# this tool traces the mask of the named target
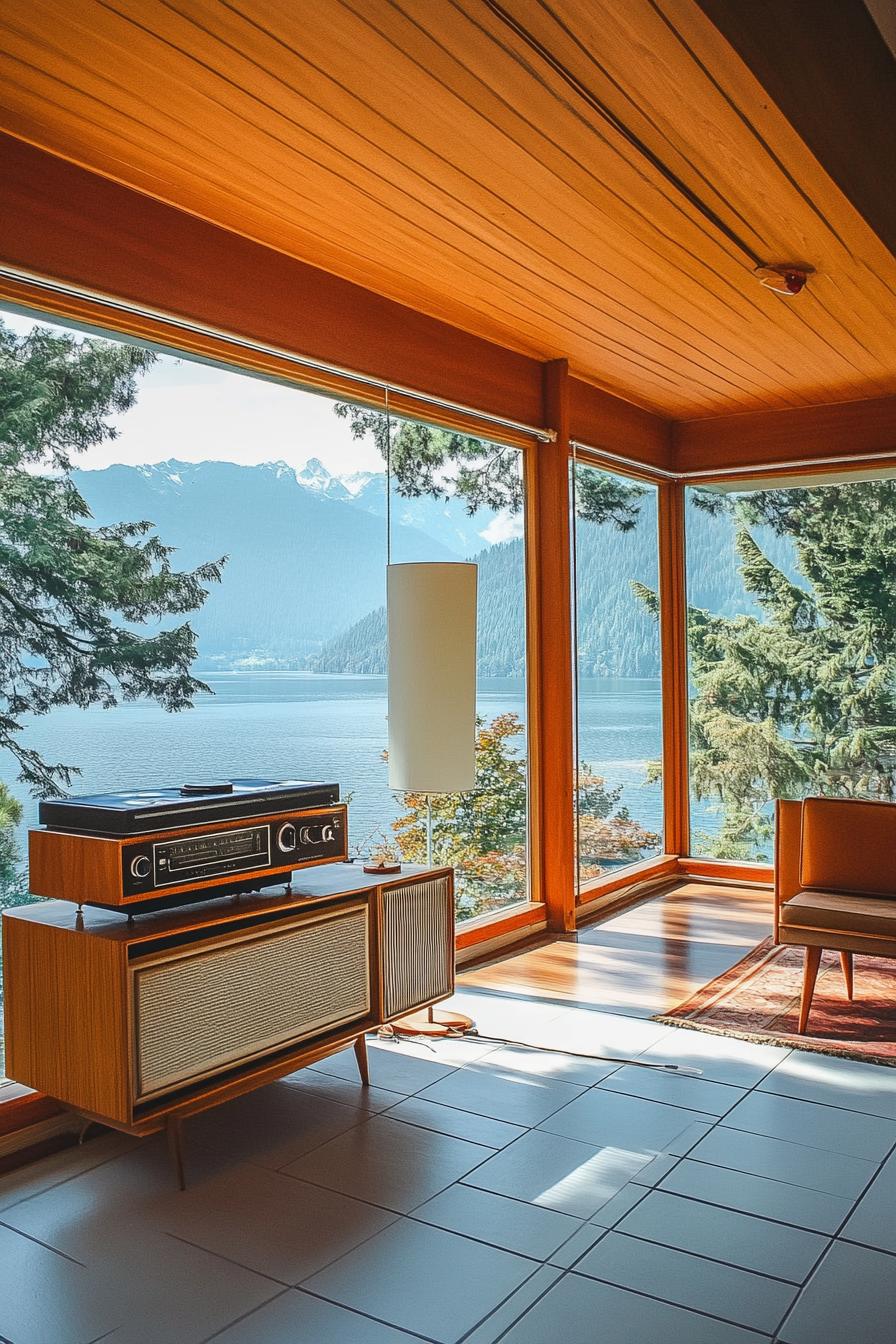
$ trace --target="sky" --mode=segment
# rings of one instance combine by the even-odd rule
[[[343,476],[359,470],[383,470],[382,460],[371,440],[354,441],[345,420],[336,417],[331,399],[247,375],[164,354],[140,382],[137,404],[123,416],[112,417],[119,436],[85,452],[78,459],[79,468],[98,469],[112,464],[145,465],[175,458],[182,461],[223,460],[247,465],[281,459],[297,469],[313,456],[319,458],[332,474]],[[37,325],[31,317],[0,310],[0,319],[22,335]]]

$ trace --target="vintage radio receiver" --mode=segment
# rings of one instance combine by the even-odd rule
[[[264,887],[305,866],[344,860],[347,855],[347,815],[345,805],[338,802],[339,786],[292,781],[248,780],[54,800],[41,803],[39,816],[46,827],[29,833],[30,888],[34,894],[87,904],[146,910]]]

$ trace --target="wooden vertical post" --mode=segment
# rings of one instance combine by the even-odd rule
[[[548,928],[565,933],[575,929],[575,871],[571,583],[569,507],[569,405],[567,361],[558,360],[543,366],[544,425],[557,431],[555,442],[537,444],[526,454],[529,678],[530,805],[532,840],[533,898],[545,901]]]
[[[664,817],[664,850],[679,856],[688,855],[690,846],[688,728],[687,613],[685,544],[685,504],[684,485],[678,481],[664,481],[658,487],[659,586],[662,687],[662,714]]]

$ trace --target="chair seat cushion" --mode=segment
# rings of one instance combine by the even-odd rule
[[[800,891],[781,906],[779,914],[780,923],[789,927],[822,929],[841,934],[875,934],[896,939],[896,897],[889,899],[876,895],[847,894],[840,892],[814,889]]]

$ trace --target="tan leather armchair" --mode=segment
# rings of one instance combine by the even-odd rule
[[[779,800],[776,804],[774,942],[806,947],[798,1032],[805,1032],[823,948],[839,950],[848,999],[853,997],[853,952],[896,958],[896,804],[810,797],[802,802]]]

